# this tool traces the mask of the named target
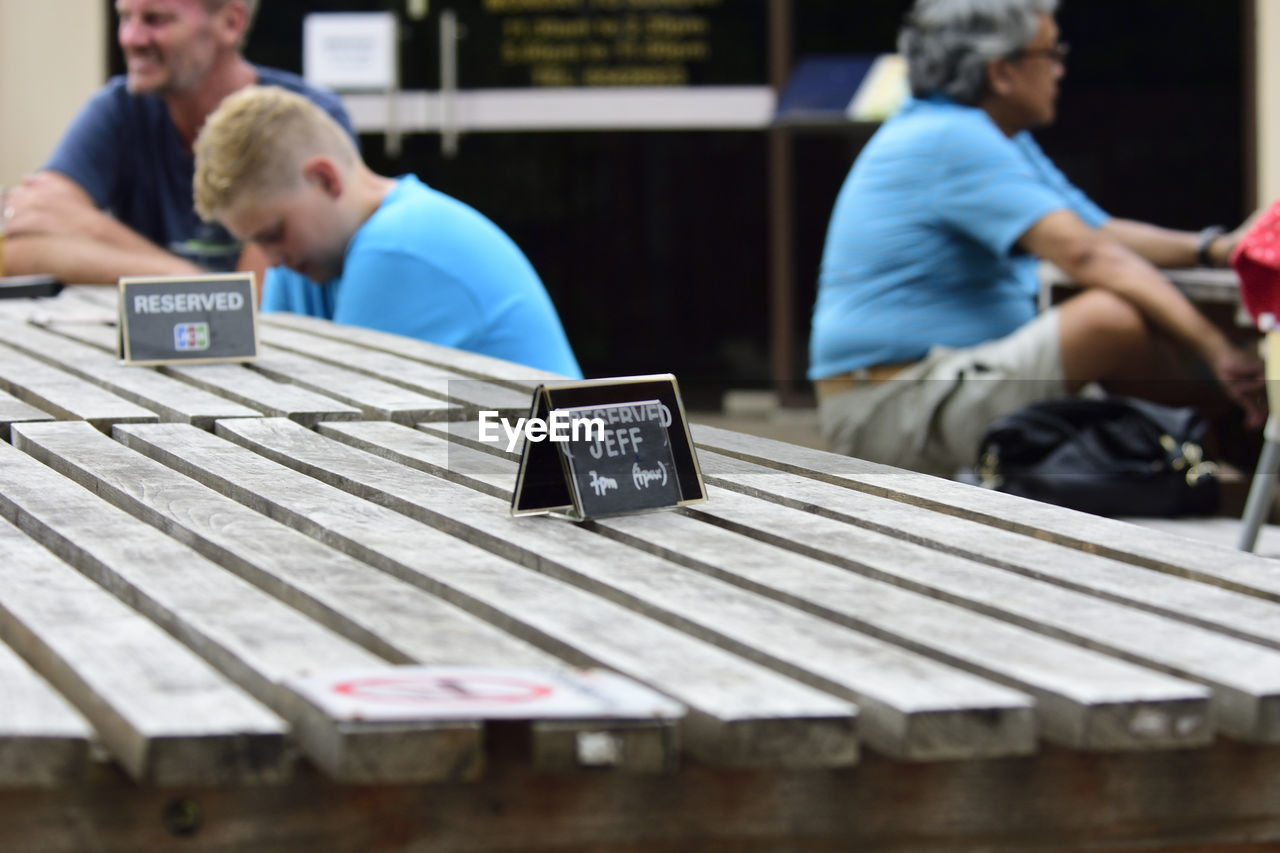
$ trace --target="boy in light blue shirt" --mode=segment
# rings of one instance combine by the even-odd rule
[[[232,233],[259,246],[272,261],[264,282],[263,310],[299,313],[399,334],[499,358],[573,378],[583,376],[549,296],[525,255],[496,225],[469,206],[428,187],[412,175],[394,179],[376,175],[364,165],[349,138],[322,110],[283,90],[252,87],[227,98],[207,121],[196,143],[195,201],[201,217],[220,220]]]

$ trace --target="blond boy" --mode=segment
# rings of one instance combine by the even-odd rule
[[[576,378],[582,376],[551,300],[532,266],[512,240],[479,212],[427,186],[411,175],[393,179],[376,174],[366,167],[341,127],[306,99],[280,89],[251,87],[228,97],[210,117],[195,143],[195,205],[202,218],[219,220],[235,235],[261,248],[272,264],[265,277],[262,310],[294,312],[405,335],[500,358]]]

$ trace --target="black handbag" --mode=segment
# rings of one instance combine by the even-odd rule
[[[1172,407],[1128,397],[1086,398],[1073,397],[1040,401],[995,419],[980,441],[977,472],[982,485],[1005,492],[1105,516],[1174,516],[1212,513],[1219,503],[1218,466],[1204,457],[1201,444],[1208,424],[1193,408]]]

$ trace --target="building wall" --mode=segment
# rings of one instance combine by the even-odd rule
[[[81,104],[105,79],[107,63],[106,50],[107,6],[102,0],[0,0],[0,186],[10,185],[40,166]]]
[[[1262,205],[1280,198],[1280,0],[1254,0],[1256,25],[1255,38],[1255,53],[1257,64],[1255,88],[1257,127],[1257,198]]]

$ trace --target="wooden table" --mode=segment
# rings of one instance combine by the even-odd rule
[[[55,300],[0,303],[0,518],[0,850],[904,850],[1207,849],[1196,845],[1280,840],[1280,574],[1274,561],[938,479],[710,427],[693,428],[711,499],[682,509],[582,523],[508,515],[516,457],[476,439],[477,410],[523,412],[543,374],[468,353],[301,317],[264,315],[258,363],[157,369],[119,366],[107,314],[115,291],[74,287]],[[332,718],[299,694],[296,678],[347,669],[391,673],[410,663],[606,669],[669,696],[681,710],[666,718],[376,721]]]

